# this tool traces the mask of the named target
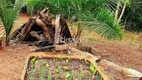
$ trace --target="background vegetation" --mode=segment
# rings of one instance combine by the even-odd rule
[[[123,22],[121,23],[124,23],[126,27],[127,30],[136,31],[137,32],[142,31],[142,0],[131,0],[130,6],[129,4],[126,8],[125,14],[124,12]]]
[[[33,16],[35,12],[44,8],[49,7],[50,11],[53,15],[60,14],[66,18],[67,19],[72,19],[73,17],[77,19],[79,21],[76,23],[78,26],[78,32],[76,33],[76,37],[79,36],[81,36],[82,31],[87,28],[88,28],[92,31],[94,31],[108,39],[112,39],[112,40],[116,39],[121,40],[123,37],[124,33],[124,29],[136,31],[141,31],[142,25],[142,2],[141,0],[0,0],[0,16],[5,28],[6,36],[9,36],[11,30],[13,25],[14,21],[16,18],[20,9],[24,3],[24,1],[28,2],[26,4],[26,5],[28,12]],[[7,42],[8,41],[8,37],[6,37]]]

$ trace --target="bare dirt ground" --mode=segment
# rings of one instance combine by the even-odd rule
[[[101,56],[102,58],[110,61],[120,65],[123,66],[130,68],[135,69],[142,72],[142,51],[133,47],[132,46],[121,43],[108,42],[108,43],[103,44],[105,43],[100,44],[102,43],[95,43],[94,49],[92,50],[94,50],[93,55],[97,56]]]
[[[22,72],[23,69],[24,65],[23,67],[27,54],[29,53],[35,48],[31,47],[30,47],[25,44],[11,44],[10,47],[5,47],[3,51],[3,52],[0,53],[0,80],[22,80],[20,79]]]
[[[132,34],[128,32],[128,34],[124,37],[128,37],[126,38],[124,38],[123,41],[109,41],[96,39],[94,40],[90,43],[92,48],[92,54],[96,56],[100,56],[104,59],[106,59],[110,61],[115,62],[115,63],[126,67],[135,69],[142,72],[142,50],[140,49],[141,45],[142,38],[142,34]],[[34,48],[34,47],[27,46],[27,44],[11,44],[10,47],[6,47],[5,46],[4,51],[0,51],[0,80],[20,80],[21,75],[23,68],[26,56],[29,54],[27,53],[31,53]],[[20,17],[16,23],[15,27],[16,26],[20,26],[21,25],[28,20],[29,16],[22,14],[21,13]],[[84,44],[87,45],[89,44]]]

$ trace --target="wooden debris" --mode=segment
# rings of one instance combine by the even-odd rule
[[[38,51],[47,50],[45,49],[50,49],[51,46],[60,44],[62,43],[66,43],[71,42],[72,37],[67,24],[65,19],[64,18],[60,16],[56,16],[56,19],[52,18],[49,14],[48,12],[47,14],[48,9],[45,9],[43,10],[36,15],[36,17],[33,17],[31,18],[23,25],[14,32],[12,33],[11,38],[11,39],[15,39],[20,42],[27,41],[33,41],[33,42],[37,41],[35,45],[37,45],[39,47]],[[60,42],[59,38],[63,38]],[[54,46],[56,47],[58,46]]]
[[[29,20],[24,27],[20,33],[16,36],[17,40],[21,41],[25,40],[28,36],[30,32],[32,27],[35,23],[36,22],[34,18],[30,18]]]

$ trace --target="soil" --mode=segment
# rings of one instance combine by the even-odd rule
[[[93,48],[93,50],[92,54],[96,56],[101,56],[102,59],[106,59],[107,60],[115,63],[121,66],[125,66],[125,67],[134,69],[139,71],[142,72],[142,51],[137,48],[122,42],[111,42],[101,43],[97,42]]]
[[[24,65],[27,54],[32,52],[34,48],[35,47],[30,47],[26,45],[28,44],[19,44],[11,43],[9,47],[5,47],[4,49],[0,51],[0,80],[21,80],[21,76],[24,66],[22,65]]]
[[[136,38],[139,37],[138,39],[135,39],[134,38],[134,43],[130,41],[132,41],[133,40],[133,35],[132,37],[126,36],[127,38],[122,41],[104,41],[99,39],[95,39],[90,44],[86,44],[84,43],[86,46],[89,45],[89,48],[91,44],[91,51],[93,55],[97,56],[101,56],[103,58],[101,59],[106,59],[117,64],[130,68],[132,68],[142,72],[142,50],[138,48],[140,44],[140,41],[142,41],[142,35],[141,33],[139,34],[135,34],[136,36]],[[29,52],[30,54],[35,48],[36,47],[31,47],[26,44],[17,44],[13,43],[8,47],[4,47],[4,49],[2,50],[0,50],[0,80],[20,80],[21,75],[24,65],[25,59]],[[29,16],[25,15],[26,14],[21,14],[18,20],[19,21],[23,22],[21,23],[15,24],[15,27],[19,27],[20,26],[28,20]],[[95,36],[95,37],[99,37],[97,36]],[[122,80],[124,79],[119,79]],[[130,34],[129,32],[128,34]],[[94,39],[94,35],[93,37]],[[135,35],[134,37],[135,38]]]
[[[29,80],[33,79],[34,80],[38,80],[42,78],[42,80],[44,80],[48,79],[50,74],[51,74],[51,79],[54,80],[77,80],[81,79],[88,80],[95,80],[95,75],[93,75],[93,74],[90,70],[90,63],[87,61],[83,60],[79,61],[81,60],[64,59],[52,59],[47,58],[39,59],[35,60],[35,62],[32,61],[36,58],[32,58],[34,59],[30,59],[30,62],[27,69],[27,73],[26,78],[25,80]]]

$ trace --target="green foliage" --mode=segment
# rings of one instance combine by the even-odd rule
[[[55,71],[56,73],[60,73],[62,70],[60,65],[59,64],[58,62],[57,65],[57,69]]]
[[[94,74],[98,71],[97,70],[92,64],[90,67],[90,71]]]
[[[70,73],[70,75],[68,79],[69,80],[73,80],[74,76],[74,70],[72,69]]]
[[[114,22],[114,12],[110,9],[115,8],[111,5],[113,4],[115,4],[111,2],[115,0],[109,1],[111,0],[48,0],[49,5],[51,12],[51,13],[56,14],[62,14],[63,16],[68,18],[69,20],[72,16],[76,16],[79,21],[79,25],[83,26],[85,26],[81,24],[85,24],[88,29],[88,27],[90,28],[91,26],[91,29],[95,30],[97,33],[102,35],[103,36],[107,37],[109,39],[119,39],[119,40],[123,38],[123,30],[121,28],[119,23]],[[81,31],[78,33],[82,32],[83,29],[84,31],[84,27],[81,27],[79,31]]]
[[[123,21],[124,21],[123,24],[125,21],[126,29],[134,31],[141,31],[142,29],[141,30],[142,24],[142,1],[140,0],[130,0],[130,5],[126,7],[126,10],[124,14]]]
[[[71,17],[76,16],[77,19],[82,23],[78,23],[79,25],[77,36],[81,36],[82,31],[86,28],[83,27],[92,27],[91,29],[95,30],[97,33],[102,35],[103,36],[107,37],[109,39],[119,39],[119,40],[123,38],[123,30],[121,28],[119,23],[114,22],[114,13],[117,2],[117,0],[41,0],[27,0],[28,7],[32,15],[37,10],[44,9],[42,8],[48,7],[50,8],[50,12],[54,14],[54,15],[58,14],[62,14],[65,18],[71,19]],[[82,25],[83,22],[86,26]],[[86,16],[88,17],[83,17]]]
[[[29,11],[31,15],[32,16],[33,16],[35,11],[40,10],[48,6],[47,0],[26,0],[27,2],[28,13]]]
[[[84,63],[87,63],[88,68],[90,67],[90,70],[85,67],[81,64],[81,65],[73,65],[71,66],[67,64],[71,64],[75,62],[72,62],[72,61],[73,60],[68,57],[71,61],[70,61],[67,63],[66,64],[67,57],[66,59],[64,59],[60,60],[60,58],[58,59],[50,59],[49,62],[45,60],[39,59],[36,58],[38,57],[34,57],[30,59],[30,64],[28,63],[27,73],[27,77],[29,80],[33,80],[37,79],[42,80],[46,79],[47,80],[52,80],[54,76],[54,78],[55,80],[58,79],[63,79],[72,80],[76,79],[81,80],[87,79],[85,80],[93,80],[97,78],[99,78],[96,80],[102,80],[102,75],[104,75],[102,71],[98,69],[100,68],[94,65],[96,64],[90,64],[90,62],[87,62],[87,60],[82,60],[81,62],[82,64],[82,61],[84,61]],[[77,62],[80,61],[79,59]],[[55,66],[53,65],[54,63],[55,65]],[[79,68],[79,69],[76,68],[80,67]],[[53,61],[56,60],[55,62]],[[63,64],[62,62],[63,60]],[[89,67],[89,63],[90,65]],[[80,76],[77,76],[78,75]]]
[[[48,71],[48,76],[47,80],[52,80],[51,77],[51,72],[49,68]]]
[[[6,45],[8,45],[10,39],[9,38],[10,33],[12,29],[14,22],[16,19],[19,13],[19,12],[25,1],[26,0],[16,0],[14,4],[10,1],[12,0],[0,0],[0,17],[3,23],[5,29],[6,35]]]
[[[142,49],[142,40],[139,44],[139,47],[137,48]]]

